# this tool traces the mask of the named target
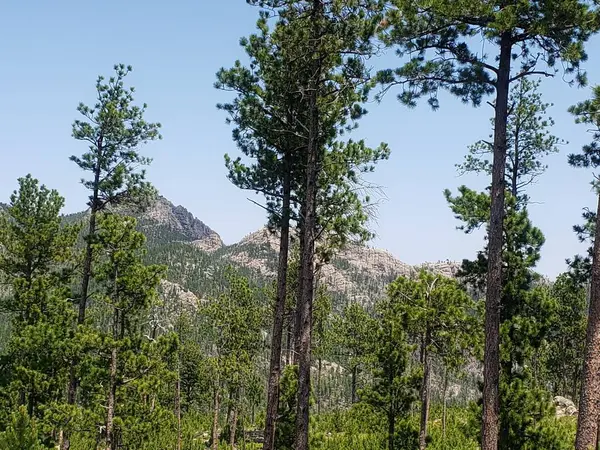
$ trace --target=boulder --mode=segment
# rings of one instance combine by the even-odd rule
[[[577,415],[577,409],[575,406],[574,402],[567,398],[560,396],[555,396],[553,400],[554,405],[556,410],[556,417],[575,416]]]

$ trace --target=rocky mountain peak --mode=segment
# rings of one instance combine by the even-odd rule
[[[156,201],[143,215],[143,219],[149,220],[179,234],[188,241],[192,243],[205,251],[216,250],[224,245],[219,235],[185,208],[180,205],[175,205],[164,197],[159,196]]]

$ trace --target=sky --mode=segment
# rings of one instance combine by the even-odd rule
[[[68,156],[84,154],[86,145],[71,138],[71,127],[79,102],[94,104],[96,76],[111,74],[114,63],[130,64],[134,70],[126,82],[136,87],[136,100],[148,104],[147,120],[161,122],[163,140],[146,145],[141,151],[154,159],[147,176],[163,196],[183,206],[221,235],[227,245],[235,242],[264,225],[264,211],[247,199],[261,200],[253,194],[236,188],[227,180],[223,154],[239,155],[223,112],[216,109],[216,104],[231,99],[230,94],[214,89],[215,72],[244,57],[238,38],[253,33],[257,10],[241,0],[176,0],[171,2],[142,0],[87,2],[68,0],[8,0],[0,2],[0,201],[7,201],[19,177],[30,173],[47,186],[58,190],[66,199],[65,212],[85,210],[86,192],[79,182],[83,174]],[[443,189],[455,190],[463,184],[480,189],[487,181],[481,177],[458,175],[454,165],[462,160],[470,144],[489,135],[491,107],[473,108],[448,95],[442,95],[440,109],[434,112],[424,103],[411,110],[399,104],[393,91],[380,102],[367,105],[369,112],[352,136],[365,139],[372,146],[387,141],[392,151],[390,160],[382,163],[368,180],[382,187],[385,194],[372,227],[377,236],[370,245],[386,249],[402,261],[412,264],[441,260],[458,260],[473,257],[483,244],[482,232],[464,236],[443,197]],[[575,125],[567,107],[590,96],[590,88],[569,87],[560,77],[544,80],[542,90],[545,100],[554,104],[550,112],[556,123],[553,133],[568,142],[559,153],[546,158],[549,169],[529,191],[531,197],[530,216],[547,238],[537,270],[553,278],[566,269],[564,259],[585,251],[571,230],[580,220],[582,208],[596,206],[589,182],[593,173],[567,166],[567,154],[578,151],[591,138],[583,125]],[[600,41],[598,36],[588,43],[590,85],[600,82]],[[398,61],[393,54],[384,55],[376,64],[394,66]]]

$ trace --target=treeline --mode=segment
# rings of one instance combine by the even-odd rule
[[[218,71],[215,88],[231,93],[228,101],[217,106],[226,113],[241,157],[224,156],[228,177],[237,187],[263,194],[268,226],[279,236],[277,275],[272,284],[258,286],[232,267],[201,275],[185,262],[186,243],[177,243],[148,259],[144,235],[135,220],[122,213],[122,207],[144,209],[157,195],[141,168],[151,162],[139,151],[143,144],[160,138],[160,124],[145,121],[146,105],[138,106],[124,80],[132,68],[117,64],[113,76],[96,81],[97,104],[77,107],[81,117],[73,123],[73,137],[89,147],[83,155],[70,158],[84,171],[83,186],[89,191],[88,214],[80,220],[62,221],[63,198],[30,176],[22,177],[0,221],[0,273],[2,277],[2,335],[6,335],[0,359],[0,448],[21,449],[163,449],[172,448],[357,449],[568,449],[596,448],[600,413],[599,335],[600,313],[600,239],[596,239],[597,214],[586,212],[575,232],[592,246],[588,254],[569,259],[570,270],[549,284],[534,271],[544,243],[543,233],[530,221],[528,187],[547,169],[544,159],[564,142],[553,134],[549,108],[539,92],[539,76],[554,76],[560,67],[572,83],[586,84],[584,43],[600,28],[598,6],[582,0],[539,1],[371,0],[248,0],[260,7],[256,33],[240,41],[249,62]],[[432,108],[440,107],[438,95],[443,90],[476,107],[486,100],[493,108],[490,139],[474,143],[458,170],[482,174],[491,180],[483,193],[464,186],[444,194],[463,231],[487,229],[486,246],[471,260],[465,260],[455,280],[427,271],[392,281],[385,297],[366,308],[352,303],[337,314],[321,277],[323,269],[348,243],[362,243],[373,237],[368,226],[377,204],[367,175],[390,156],[389,146],[347,138],[367,111],[364,104],[393,90],[408,107],[425,97]],[[600,134],[600,87],[591,99],[570,108],[576,119],[593,131],[591,143],[568,158],[572,166],[597,168]],[[190,307],[160,282],[171,267],[202,301]],[[579,406],[578,423],[555,417],[552,395],[569,396]],[[369,61],[385,47],[402,55],[397,68],[373,72]],[[459,379],[482,374],[477,392],[448,407],[449,392],[468,386]],[[486,41],[486,55],[474,38]]]

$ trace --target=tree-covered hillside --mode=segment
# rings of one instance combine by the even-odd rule
[[[119,210],[131,214],[138,219],[138,229],[146,235],[148,248],[147,261],[156,264],[165,264],[168,268],[166,278],[201,297],[218,293],[225,269],[231,265],[259,286],[268,286],[273,284],[277,274],[278,235],[264,228],[248,235],[237,243],[225,245],[216,231],[211,229],[182,206],[175,206],[165,197],[159,197],[145,211]],[[330,262],[319,269],[319,280],[327,286],[333,297],[335,310],[340,310],[349,303],[357,303],[370,307],[385,294],[386,286],[400,275],[415,274],[419,267],[414,267],[400,261],[388,252],[359,244],[352,244],[335,255]],[[448,276],[453,276],[458,268],[458,263],[448,262],[423,263],[423,266]],[[75,223],[85,221],[88,215],[82,212],[64,216],[65,223]]]

